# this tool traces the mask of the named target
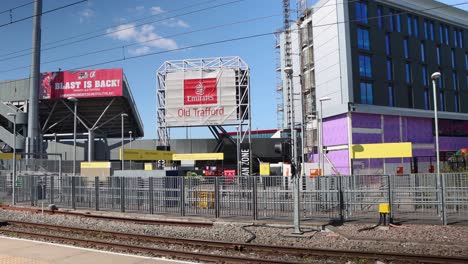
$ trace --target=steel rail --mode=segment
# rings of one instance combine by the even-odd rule
[[[95,240],[71,238],[67,237],[19,231],[6,231],[5,229],[4,233],[15,235],[20,235],[25,237],[52,240],[56,242],[58,241],[69,244],[85,246],[85,247],[104,248],[132,253],[142,253],[171,258],[177,258],[187,260],[218,262],[222,261],[224,263],[238,263],[242,264],[247,263],[257,263],[261,264],[266,263],[279,263],[296,264],[299,262],[291,262],[268,260],[257,258],[252,258],[235,256],[219,255],[204,253],[173,250],[141,246],[124,244],[112,242],[96,241]]]
[[[441,256],[431,255],[421,255],[402,253],[393,253],[366,251],[343,250],[312,248],[288,247],[229,242],[190,239],[166,237],[123,233],[108,231],[59,226],[15,221],[7,221],[11,225],[45,229],[66,232],[73,232],[96,233],[102,235],[112,236],[124,239],[128,239],[184,245],[197,246],[216,248],[229,249],[237,251],[246,252],[262,253],[287,254],[298,257],[311,256],[309,257],[346,258],[354,259],[352,258],[379,260],[406,261],[428,263],[468,263],[468,257]]]
[[[206,221],[173,220],[165,219],[167,220],[155,219],[151,219],[135,218],[114,216],[104,215],[99,215],[87,213],[73,212],[67,211],[47,210],[43,210],[44,213],[51,214],[56,214],[72,216],[92,218],[106,220],[119,221],[126,222],[130,222],[138,224],[153,225],[172,225],[177,226],[200,227],[212,227],[214,222]],[[4,206],[0,206],[0,209],[15,211],[20,211],[37,213],[41,213],[43,211],[40,209],[28,208],[18,207]]]

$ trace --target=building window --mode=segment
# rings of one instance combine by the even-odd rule
[[[355,3],[356,13],[356,19],[358,22],[368,24],[367,4],[363,2],[357,2]]]
[[[393,87],[394,86],[390,85],[388,87],[388,94],[389,102],[389,106],[395,106],[394,99],[394,94]]]
[[[437,46],[436,51],[437,63],[440,67],[441,63],[441,57],[440,46]]]
[[[428,40],[429,38],[429,34],[428,29],[429,31],[428,21],[426,20],[424,20],[424,36],[425,40]]]
[[[459,37],[459,44],[460,48],[463,48],[464,47],[463,38],[463,29],[460,29],[458,33]]]
[[[442,88],[443,84],[443,76],[437,79],[437,86],[441,91],[443,87]]]
[[[433,40],[434,40],[434,34],[435,36],[434,28],[434,24],[431,20],[430,25],[430,39]]]
[[[371,57],[368,55],[359,55],[359,60],[360,76],[363,77],[371,78],[372,76]]]
[[[406,82],[407,84],[411,84],[411,67],[409,63],[406,63],[405,66],[406,78]]]
[[[370,50],[369,37],[369,31],[366,29],[359,28],[357,29],[358,37],[358,48],[366,50]]]
[[[423,84],[426,88],[427,87],[429,83],[428,82],[427,67],[428,66],[423,66],[422,69],[422,74]]]
[[[414,25],[413,29],[414,35],[416,37],[418,37],[419,33],[419,28],[418,17],[414,16],[416,17],[413,17],[413,27]]]
[[[383,19],[384,19],[383,16],[383,10],[382,6],[378,6],[377,8],[377,12],[378,26],[379,28],[383,28],[383,22],[384,24]]]
[[[408,40],[406,37],[404,40],[404,57],[407,59],[409,59],[409,53]]]
[[[455,112],[459,112],[459,98],[458,94],[455,94],[454,99],[454,110]]]
[[[451,49],[451,64],[452,68],[455,68],[456,65],[455,60],[455,53],[454,49]]]
[[[458,47],[458,30],[455,29],[453,32],[454,46],[457,47]]]
[[[402,15],[398,14],[396,15],[397,31],[397,32],[401,32],[401,16]]]
[[[389,31],[393,32],[394,30],[394,12],[395,11],[391,10],[389,12]]]
[[[429,110],[430,103],[429,102],[429,94],[428,89],[425,89],[424,92],[424,108],[425,110]]]
[[[445,44],[448,45],[449,45],[449,28],[446,24],[445,29]]]
[[[454,71],[452,74],[452,78],[453,90],[458,90],[458,82],[457,73]]]
[[[365,82],[361,82],[360,84],[361,98],[361,103],[364,104],[373,104],[373,87],[372,83]]]
[[[412,20],[411,16],[408,15],[407,19],[408,35],[411,36],[412,36]]]
[[[439,27],[439,32],[440,44],[443,44],[444,42],[443,26],[442,23]]]
[[[386,34],[385,38],[386,44],[386,55],[389,56],[391,55],[391,43],[390,34]],[[467,55],[468,57],[468,54]],[[468,61],[467,62],[468,64]]]
[[[468,72],[468,53],[466,53],[465,56],[465,68]]]
[[[393,67],[392,62],[391,60],[387,60],[387,80],[389,81],[393,80]]]
[[[421,56],[421,61],[423,62],[427,61],[424,59],[426,58],[425,47],[424,42],[421,42],[420,46]]]
[[[441,111],[445,111],[445,105],[444,98],[445,100],[444,94],[445,93],[441,92],[439,93],[440,109]]]

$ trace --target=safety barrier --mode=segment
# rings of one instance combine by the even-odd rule
[[[292,218],[293,206],[292,183],[290,177],[276,176],[257,176],[228,178],[220,177],[202,177],[196,178],[184,176],[162,177],[80,177],[60,176],[56,174],[46,175],[19,175],[15,185],[16,201],[20,204],[37,205],[53,203],[60,207],[65,208],[157,214],[221,217],[238,217],[258,219],[285,219]],[[389,204],[391,218],[406,220],[442,220],[444,213],[449,222],[464,220],[468,215],[468,174],[462,172],[456,174],[442,174],[438,180],[435,174],[387,175],[366,175],[303,177],[300,182],[300,214],[302,219],[350,220],[357,219],[377,219],[380,204]],[[12,183],[9,171],[0,171],[0,198],[2,203],[11,203]]]

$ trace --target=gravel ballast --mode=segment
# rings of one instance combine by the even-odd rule
[[[117,221],[113,221],[57,214],[53,215],[18,211],[0,210],[0,219],[21,221],[110,231],[171,237],[244,243],[252,238],[252,232],[256,237],[250,243],[270,245],[341,249],[346,250],[409,253],[413,254],[468,257],[468,226],[451,226],[415,224],[409,224],[396,227],[391,227],[387,230],[374,229],[367,231],[358,232],[359,229],[372,226],[372,224],[364,224],[346,223],[340,226],[326,226],[325,232],[304,228],[305,234],[299,237],[291,236],[293,229],[286,225],[281,225],[272,221],[260,225],[250,222],[237,222],[217,219],[212,227],[197,227],[162,225],[148,225]],[[127,217],[139,217],[132,214],[120,214],[112,213],[112,215]],[[154,220],[159,216],[154,215]]]

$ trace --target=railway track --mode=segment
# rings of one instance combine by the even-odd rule
[[[8,221],[9,226],[18,230],[0,229],[0,233],[16,236],[49,240],[69,244],[91,247],[125,251],[131,253],[140,253],[166,257],[207,262],[246,263],[308,263],[314,260],[326,259],[343,261],[344,260],[372,260],[391,261],[399,263],[468,263],[468,258],[462,257],[452,257],[393,253],[371,252],[344,250],[336,250],[312,248],[305,248],[274,246],[201,240],[163,237],[123,233],[41,224],[13,221]],[[154,248],[158,245],[179,245],[183,250],[160,248]],[[54,232],[62,234],[70,234],[67,236],[52,234],[45,234],[44,232]],[[111,240],[127,241],[127,243],[118,243]],[[72,234],[78,234],[83,238],[72,237]],[[280,260],[275,260],[274,256],[281,256]],[[42,232],[33,232],[29,230],[42,231]],[[141,245],[146,243],[150,245]],[[25,229],[30,231],[20,230]]]
[[[208,221],[189,221],[173,220],[165,219],[167,220],[153,219],[134,218],[103,215],[93,214],[67,211],[49,210],[43,210],[32,208],[18,207],[4,206],[0,206],[0,209],[6,210],[28,212],[36,213],[40,213],[64,215],[80,217],[84,217],[105,220],[128,222],[139,224],[152,225],[169,225],[176,226],[199,227],[212,227],[214,222]]]

